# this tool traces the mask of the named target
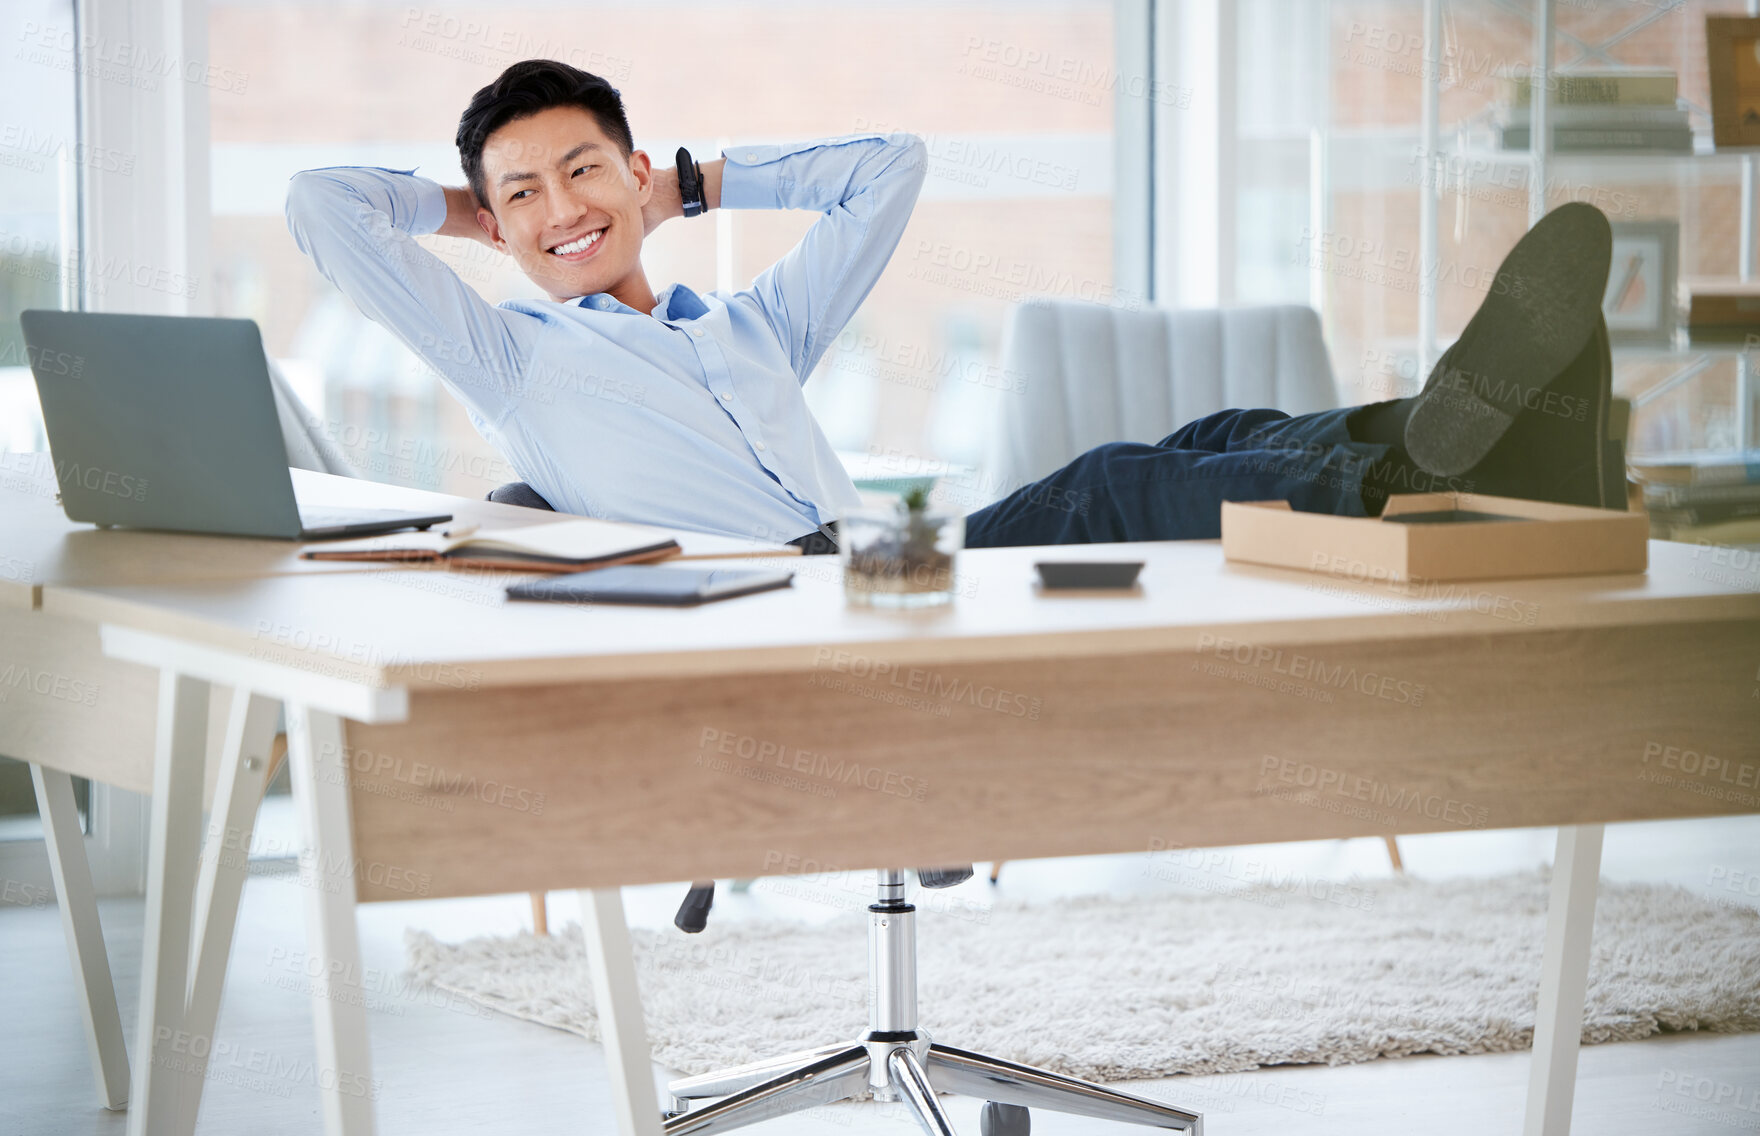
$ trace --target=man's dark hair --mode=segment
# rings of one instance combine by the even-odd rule
[[[488,85],[476,92],[460,119],[455,141],[467,179],[480,204],[488,205],[481,158],[486,140],[503,125],[557,106],[578,106],[592,114],[605,134],[619,146],[626,158],[634,151],[633,140],[619,91],[604,79],[558,61],[538,59],[514,63]]]

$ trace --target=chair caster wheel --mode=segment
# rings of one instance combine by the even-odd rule
[[[1030,1114],[1026,1107],[991,1101],[985,1103],[980,1114],[980,1129],[982,1136],[1030,1136]]]

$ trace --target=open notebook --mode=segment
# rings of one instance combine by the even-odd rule
[[[401,533],[345,542],[329,542],[304,550],[302,557],[317,560],[439,562],[463,568],[555,572],[573,572],[619,564],[643,563],[677,557],[684,551],[679,542],[665,531],[643,526],[589,519],[581,519],[509,528],[483,529],[473,525],[457,525],[426,532]]]

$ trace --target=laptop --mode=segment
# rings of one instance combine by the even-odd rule
[[[251,320],[36,310],[26,310],[20,318],[56,470],[62,504],[68,519],[111,526],[310,541],[377,534],[447,522],[452,515],[327,507],[301,508],[292,482],[260,331]]]

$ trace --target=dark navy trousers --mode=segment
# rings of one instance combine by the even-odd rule
[[[1360,495],[1364,474],[1390,450],[1388,445],[1352,441],[1344,423],[1354,406],[1295,417],[1270,409],[1228,410],[1197,419],[1155,444],[1120,442],[1096,446],[1046,478],[1023,487],[967,516],[966,541],[968,547],[1219,538],[1222,501],[1287,500],[1298,510],[1360,517],[1367,514]]]

